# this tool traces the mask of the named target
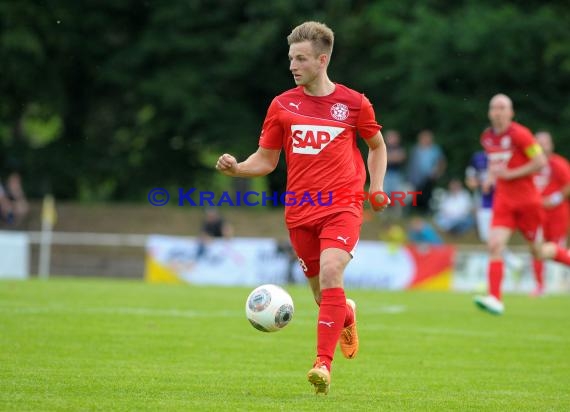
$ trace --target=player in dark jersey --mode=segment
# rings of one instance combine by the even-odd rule
[[[285,217],[291,241],[310,285],[319,309],[317,324],[317,357],[307,376],[317,393],[328,393],[331,378],[330,371],[336,346],[339,342],[344,356],[352,360],[356,355],[358,348],[354,301],[346,299],[343,286],[344,269],[351,259],[359,237],[364,197],[356,197],[347,203],[333,194],[340,192],[362,192],[366,178],[366,169],[357,145],[357,135],[364,139],[369,148],[367,163],[370,180],[369,193],[382,192],[386,166],[386,147],[371,104],[364,95],[328,79],[327,70],[333,48],[334,34],[326,25],[314,22],[306,22],[295,28],[288,37],[290,68],[297,87],[283,93],[273,100],[268,110],[260,137],[258,150],[242,163],[229,154],[221,155],[215,167],[225,175],[240,177],[253,177],[266,175],[275,169],[281,152],[284,151],[287,167],[287,190],[298,200],[285,207]],[[387,201],[371,201],[372,208],[377,211],[385,209]],[[317,204],[316,199],[325,193],[326,205]],[[334,195],[330,203],[328,193]]]

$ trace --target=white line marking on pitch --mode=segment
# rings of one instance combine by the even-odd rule
[[[205,317],[237,317],[244,316],[242,312],[237,310],[233,311],[228,310],[216,311],[183,310],[177,309],[159,309],[139,307],[107,307],[103,308],[87,307],[72,307],[50,306],[44,307],[22,307],[18,308],[0,307],[0,312],[16,314],[99,314],[120,315],[147,316],[178,317],[188,318]]]
[[[388,305],[386,306],[382,306],[378,308],[370,310],[366,310],[365,313],[368,314],[376,314],[380,313],[387,314],[397,314],[401,313],[406,312],[407,308],[403,305]]]

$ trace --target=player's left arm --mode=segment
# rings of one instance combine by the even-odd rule
[[[358,116],[357,125],[357,131],[364,140],[369,148],[367,163],[368,170],[370,178],[369,195],[369,201],[374,211],[382,211],[390,204],[390,200],[383,193],[383,187],[387,166],[387,151],[384,139],[380,131],[382,127],[376,122],[375,113],[371,103],[364,95],[362,95],[360,112]],[[382,192],[383,196],[371,196],[376,192]]]
[[[531,137],[529,142],[525,142],[523,149],[525,154],[529,161],[519,167],[511,168],[506,168],[498,172],[497,177],[507,180],[511,180],[534,174],[547,164],[547,159],[541,148],[535,140]]]
[[[376,192],[383,192],[383,187],[387,164],[387,151],[383,136],[379,130],[373,137],[364,140],[369,148],[367,163],[370,179],[369,196]],[[389,203],[389,199],[384,199],[377,195],[378,198],[373,200],[370,202],[373,210],[378,211],[383,210]]]

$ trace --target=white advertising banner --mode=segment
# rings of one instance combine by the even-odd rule
[[[0,231],[0,279],[8,278],[13,279],[25,279],[29,277],[29,239],[27,234],[20,232]]]
[[[175,281],[175,279],[194,284],[227,285],[248,285],[252,286],[264,283],[286,283],[288,259],[283,253],[279,253],[276,240],[271,239],[249,238],[235,238],[230,240],[216,239],[202,244],[197,239],[156,235],[148,237],[147,252],[146,279],[152,281]]]
[[[385,243],[374,241],[360,241],[357,246],[354,258],[347,267],[345,274],[345,285],[349,287],[370,287],[395,290],[407,288],[412,282],[416,273],[416,263],[408,249],[404,247],[391,248]]]

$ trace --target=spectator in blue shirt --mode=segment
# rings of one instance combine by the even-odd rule
[[[430,202],[433,190],[437,181],[443,174],[446,168],[446,160],[442,150],[439,145],[435,144],[433,133],[429,130],[423,130],[418,135],[418,139],[417,143],[412,149],[408,165],[408,177],[415,190],[422,192],[417,198],[417,206],[415,209],[418,213],[427,214],[430,210]]]

